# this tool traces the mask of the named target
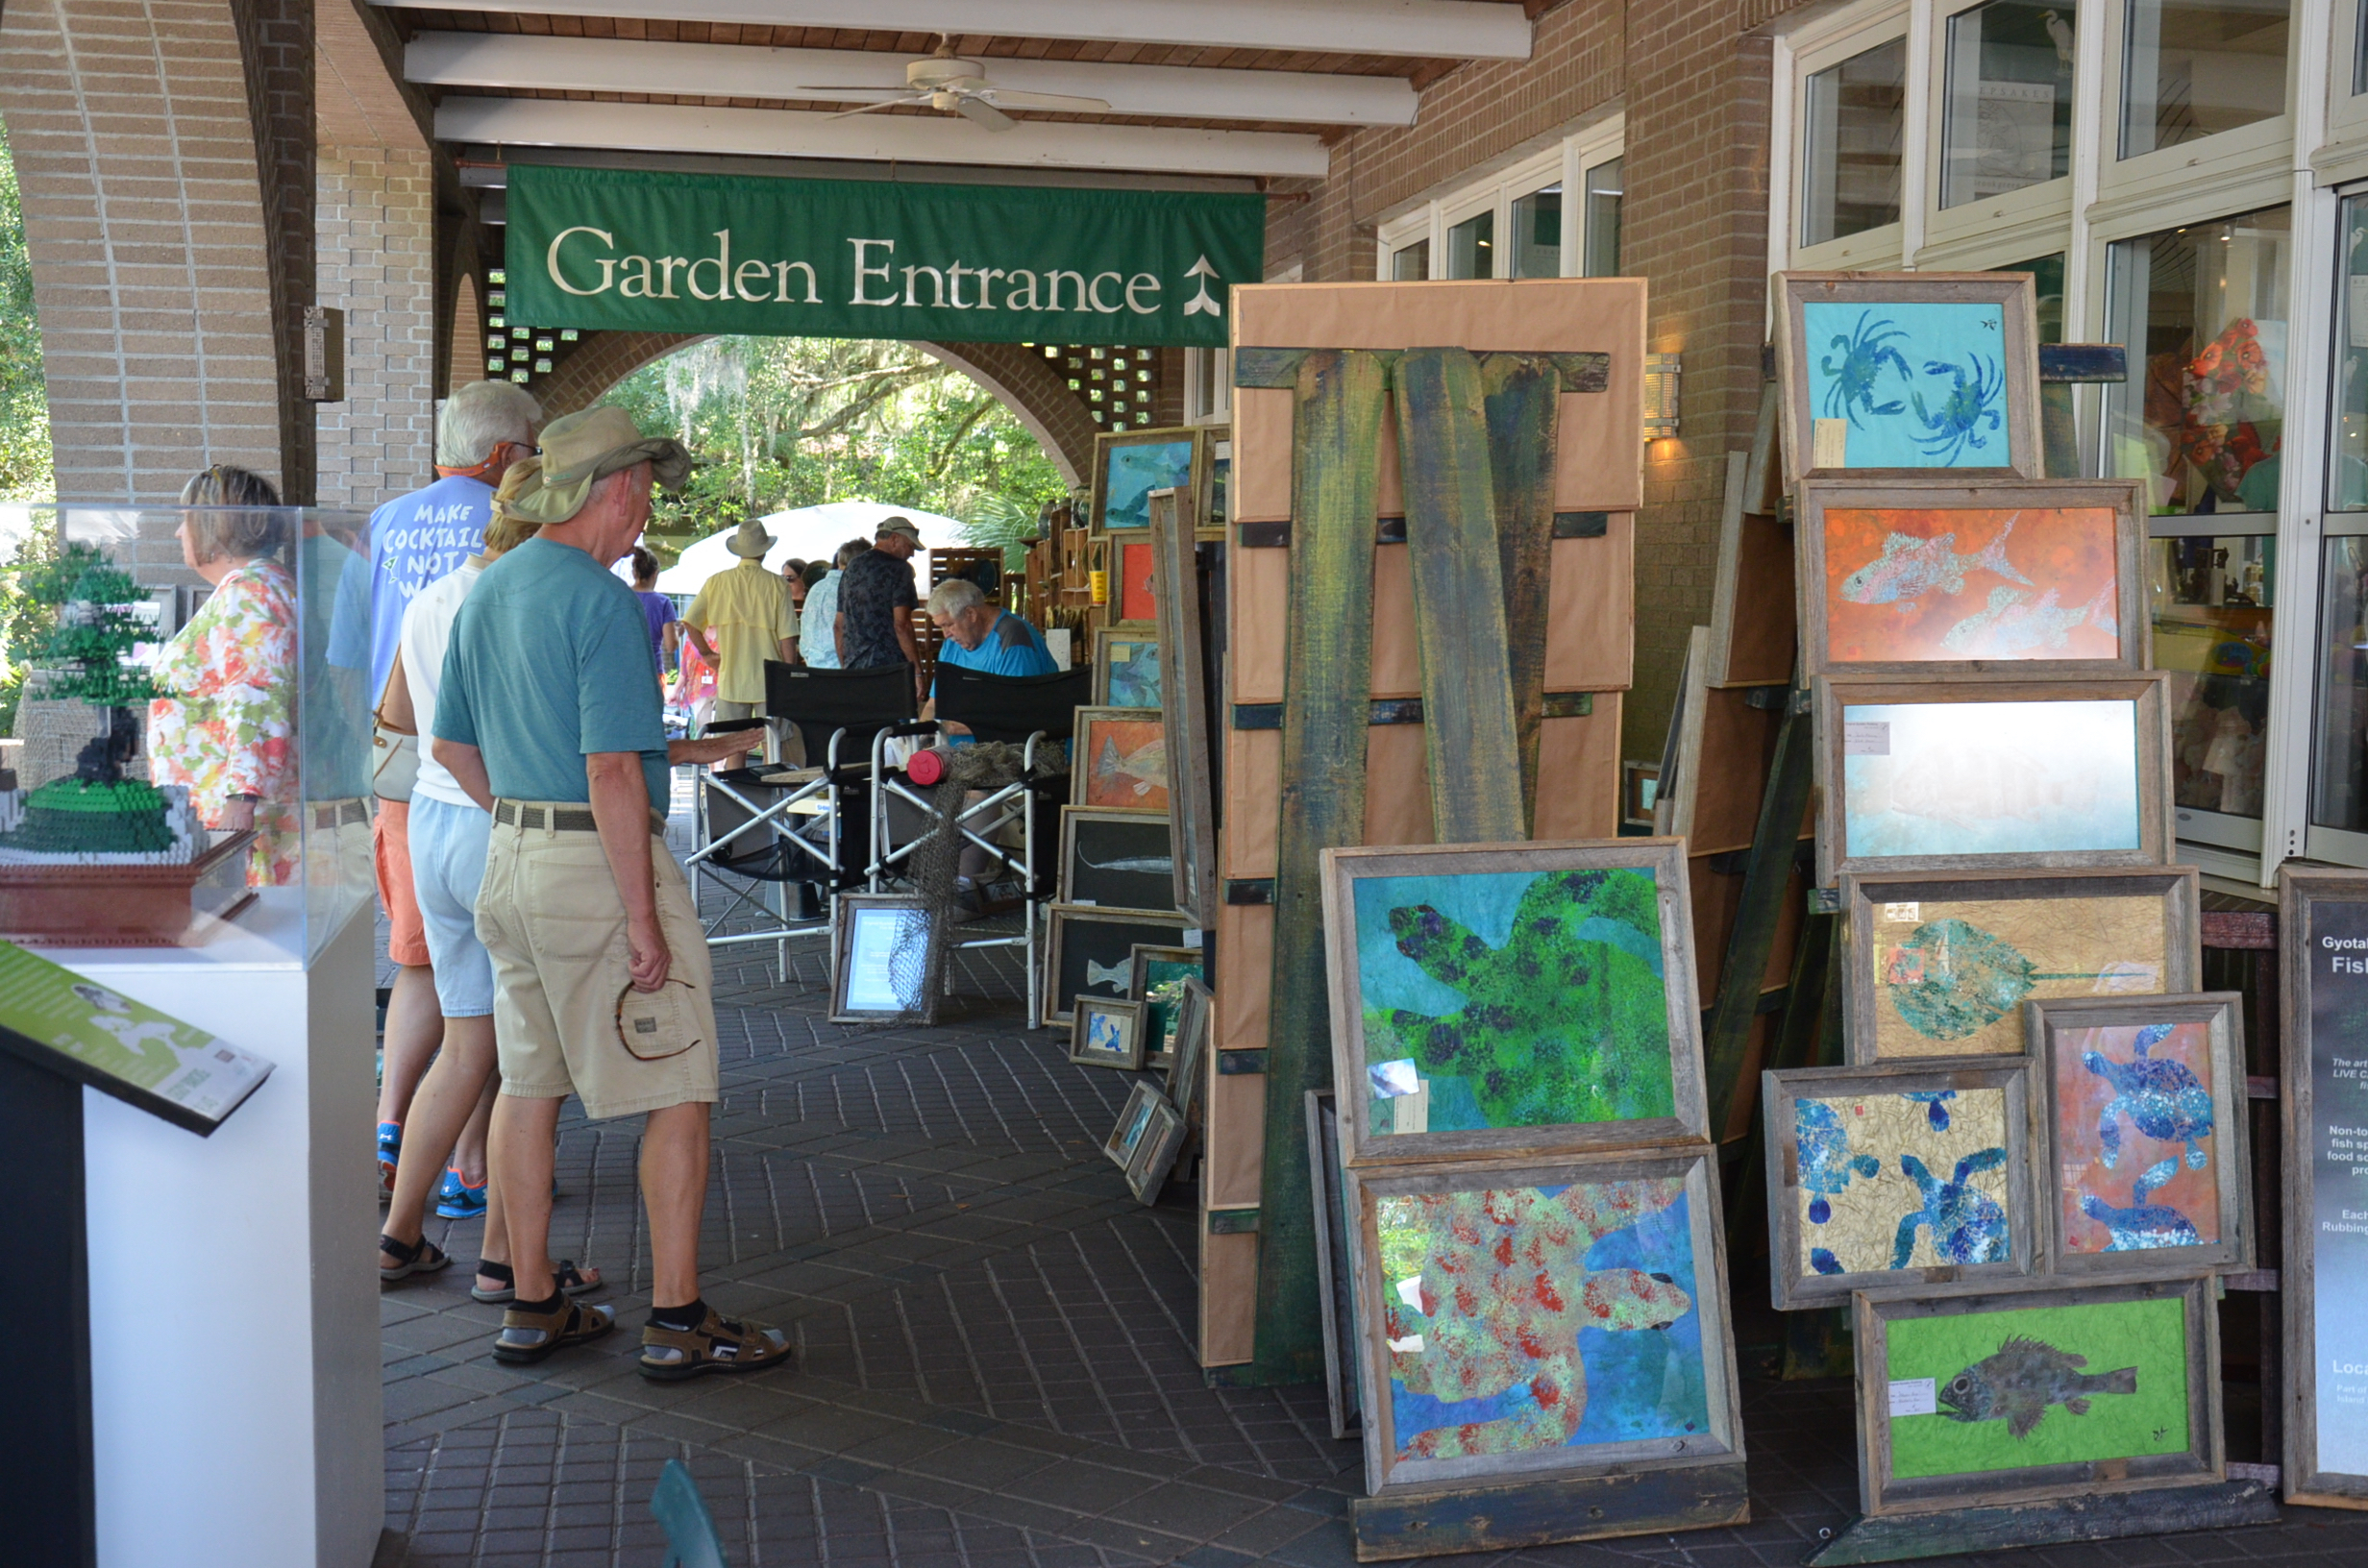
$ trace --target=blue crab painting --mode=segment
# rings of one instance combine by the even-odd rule
[[[2138,1029],[2133,1062],[2117,1063],[2093,1050],[2084,1053],[2083,1064],[2089,1072],[2106,1079],[2115,1090],[2115,1097],[2105,1106],[2098,1122],[2102,1163],[2109,1170],[2116,1165],[2120,1155],[2121,1120],[2125,1116],[2141,1135],[2158,1141],[2183,1143],[2188,1168],[2203,1169],[2208,1159],[2205,1144],[2214,1129],[2212,1095],[2187,1066],[2178,1061],[2150,1058],[2149,1052],[2171,1034],[2173,1024],[2151,1024]]]
[[[1831,1106],[1815,1100],[1796,1100],[1795,1109],[1800,1185],[1815,1194],[1807,1213],[1812,1223],[1824,1224],[1831,1218],[1830,1195],[1843,1191],[1855,1176],[1871,1178],[1880,1172],[1880,1163],[1871,1156],[1850,1154],[1849,1131]]]
[[[2081,1197],[2082,1212],[2107,1228],[2111,1237],[2105,1250],[2112,1253],[2199,1245],[2203,1239],[2195,1225],[2174,1207],[2150,1201],[2154,1192],[2176,1177],[2178,1163],[2175,1157],[2152,1165],[2134,1181],[2131,1207],[2115,1207],[2092,1193]]]
[[[1915,1155],[1901,1156],[1901,1170],[1914,1183],[1923,1196],[1923,1207],[1904,1216],[1899,1223],[1891,1267],[1906,1268],[1921,1230],[1930,1227],[1936,1251],[1947,1263],[1969,1264],[2008,1261],[2010,1251],[2004,1210],[1994,1201],[1970,1185],[1972,1175],[2002,1166],[2007,1160],[2005,1148],[1989,1148],[1958,1160],[1949,1182],[1938,1181]]]
[[[1921,391],[1911,392],[1912,407],[1926,430],[1913,438],[1920,451],[1942,466],[1955,466],[1966,450],[1982,450],[1987,445],[1983,430],[1995,432],[2003,429],[2004,374],[1996,363],[1969,354],[1964,368],[1944,360],[1926,363],[1925,375],[1954,377],[1953,385],[1936,409],[1928,409]]]
[[[1872,320],[1873,311],[1862,311],[1852,331],[1831,336],[1829,347],[1841,353],[1838,364],[1831,354],[1820,358],[1820,373],[1831,379],[1821,406],[1825,417],[1845,417],[1853,427],[1861,426],[1860,412],[1886,418],[1901,413],[1904,405],[1899,400],[1876,404],[1874,388],[1887,366],[1895,370],[1903,381],[1911,379],[1911,364],[1894,343],[1911,335],[1889,319]]]

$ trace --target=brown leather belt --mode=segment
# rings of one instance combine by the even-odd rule
[[[564,832],[598,832],[598,825],[590,808],[552,807],[521,804],[507,799],[497,799],[493,818],[498,824]],[[651,832],[661,838],[665,831],[665,818],[654,810],[650,813]]]

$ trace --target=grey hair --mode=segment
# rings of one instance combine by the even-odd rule
[[[950,621],[985,601],[984,593],[974,581],[958,577],[945,580],[936,585],[929,594],[926,606],[930,616]]]
[[[538,402],[522,387],[506,380],[481,380],[463,384],[447,400],[438,423],[436,463],[449,468],[469,468],[484,462],[501,441],[528,444],[542,414]]]
[[[288,533],[279,493],[268,479],[247,469],[217,463],[187,480],[181,493],[182,504],[197,509],[183,514],[190,534],[192,554],[201,564],[226,557],[248,560],[277,553],[286,544]]]

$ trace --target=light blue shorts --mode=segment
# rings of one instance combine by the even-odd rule
[[[488,852],[493,819],[486,811],[414,795],[409,815],[409,840],[414,887],[423,921],[441,1014],[448,1017],[486,1017],[494,1011],[494,983],[490,957],[476,930],[476,906]]]

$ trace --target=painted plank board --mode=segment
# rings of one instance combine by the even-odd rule
[[[1505,1551],[1536,1545],[1743,1524],[1750,1514],[1743,1460],[1721,1459],[1685,1468],[1532,1482],[1523,1484],[1349,1500],[1350,1524],[1359,1561],[1379,1561],[1434,1555]]]
[[[1544,356],[1494,354],[1481,359],[1480,374],[1506,638],[1506,654],[1520,777],[1522,822],[1534,824],[1539,775],[1539,725],[1542,712],[1550,600],[1550,567],[1556,523],[1553,502],[1561,379]]]
[[[2176,1533],[2207,1534],[2281,1522],[2276,1486],[2259,1480],[2243,1480],[2132,1494],[2108,1494],[2006,1507],[1966,1507],[1931,1515],[1854,1519],[1804,1560],[1811,1568],[1900,1561],[2060,1544]]]

